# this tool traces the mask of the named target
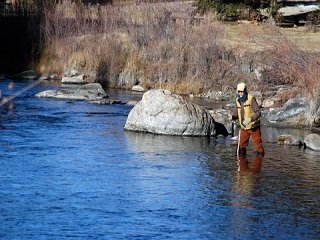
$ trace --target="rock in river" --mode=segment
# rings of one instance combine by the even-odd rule
[[[141,101],[135,105],[129,114],[124,128],[125,130],[145,132],[158,134],[192,136],[206,136],[210,135],[214,128],[214,120],[210,114],[202,107],[196,104],[187,101],[180,96],[172,93],[167,90],[157,89],[159,90],[150,90],[144,94]]]
[[[316,151],[320,151],[320,135],[315,133],[314,133],[307,135],[304,140],[304,143],[306,147],[312,150]]]
[[[107,97],[107,95],[100,84],[98,83],[91,83],[89,84],[83,85],[77,88],[72,88],[53,90],[47,90],[39,93],[35,95],[36,97],[51,98],[67,99],[78,100],[88,100],[93,101],[102,99]]]

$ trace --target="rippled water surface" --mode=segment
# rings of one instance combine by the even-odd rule
[[[87,102],[32,98],[33,94],[52,87],[47,85],[40,85],[14,99],[15,108],[11,110],[7,107],[1,108],[0,123],[1,127],[0,156],[0,239],[7,239],[320,239],[320,155],[295,147],[279,146],[273,143],[265,143],[267,153],[264,159],[256,158],[251,147],[247,159],[237,160],[235,154],[236,146],[231,139],[156,136],[155,135],[124,132],[123,127],[131,107],[124,105],[94,105]],[[3,95],[12,94],[27,85],[17,81],[13,90],[7,90],[8,82],[2,81],[0,85]],[[264,139],[273,139],[279,131],[286,132],[286,130],[264,129]],[[127,93],[112,92],[113,96],[125,101],[138,98]]]

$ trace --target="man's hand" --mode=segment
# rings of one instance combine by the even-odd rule
[[[251,121],[251,118],[248,118],[244,120],[242,124],[246,127]]]

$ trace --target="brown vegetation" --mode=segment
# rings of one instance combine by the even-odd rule
[[[218,22],[214,22],[209,18],[204,18],[201,24],[194,24],[190,8],[186,3],[173,2],[152,4],[142,3],[135,5],[119,5],[88,9],[83,6],[60,6],[45,15],[45,38],[52,55],[44,54],[41,63],[47,66],[61,66],[60,73],[65,68],[75,67],[90,75],[105,86],[112,87],[130,88],[137,83],[147,88],[166,88],[178,93],[187,94],[202,94],[207,92],[211,89],[232,89],[238,81],[245,81],[250,83],[252,89],[266,89],[269,85],[280,84],[288,84],[297,86],[302,89],[300,94],[310,96],[314,101],[313,113],[319,108],[320,56],[315,53],[306,52],[312,47],[296,38],[292,41],[289,34],[283,30],[267,25],[260,26],[250,25],[224,25]],[[314,38],[313,42],[317,50],[319,38]],[[262,77],[258,81],[255,71],[259,71]],[[312,32],[301,32],[302,37]],[[174,17],[179,13],[179,18]]]
[[[48,47],[53,48],[54,58],[44,55],[41,64],[46,63],[45,65],[82,68],[85,72],[96,72],[98,80],[111,87],[122,87],[131,88],[133,84],[140,84],[147,88],[166,87],[180,93],[193,93],[198,94],[207,91],[212,88],[220,88],[226,80],[234,83],[247,74],[234,70],[234,59],[232,51],[226,49],[224,45],[224,27],[219,23],[206,22],[198,26],[192,25],[192,18],[187,14],[174,21],[172,16],[178,12],[188,12],[186,3],[149,4],[142,3],[138,5],[106,6],[95,10],[94,17],[88,17],[88,10],[81,6],[70,6],[65,8],[70,10],[67,18],[64,8],[58,7],[53,11],[47,12],[44,29],[46,42],[49,43]],[[120,84],[118,81],[120,73],[130,70],[141,76],[136,82]],[[85,66],[80,67],[75,56],[79,51],[85,60]],[[81,11],[82,14],[73,14]],[[79,18],[74,16],[87,16]]]

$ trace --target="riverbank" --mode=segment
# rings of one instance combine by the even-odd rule
[[[262,106],[266,108],[282,107],[289,99],[306,97],[311,104],[306,113],[306,126],[313,126],[318,124],[320,100],[319,94],[320,54],[317,50],[319,34],[300,28],[288,30],[275,27],[269,24],[254,25],[248,24],[226,24],[214,21],[211,15],[204,16],[200,23],[190,22],[187,13],[193,7],[187,2],[152,4],[143,3],[87,8],[75,5],[59,5],[44,16],[44,39],[47,44],[42,54],[39,62],[34,63],[34,68],[42,75],[51,79],[88,82],[98,82],[105,88],[131,89],[137,85],[143,90],[163,88],[178,94],[197,96],[219,100],[233,100],[235,84],[243,81],[247,83],[249,91],[256,92]],[[179,10],[181,15],[177,17]],[[76,14],[82,12],[81,16]]]
[[[75,5],[66,6],[67,12],[60,6],[53,12],[46,14],[45,39],[49,44],[43,54],[38,66],[39,71],[44,74],[49,71],[62,75],[67,68],[77,68],[86,74],[88,78],[97,79],[107,86],[125,88],[129,89],[136,84],[143,85],[146,89],[166,87],[173,92],[184,94],[196,94],[205,93],[213,88],[222,90],[224,85],[235,83],[242,79],[249,79],[253,81],[262,78],[268,79],[276,77],[274,81],[279,82],[287,81],[291,77],[294,81],[295,74],[288,71],[287,76],[276,76],[278,69],[273,70],[274,66],[266,56],[270,55],[283,61],[297,61],[288,51],[288,47],[296,53],[300,49],[316,52],[320,33],[313,33],[305,28],[287,30],[275,27],[269,24],[254,25],[250,24],[224,24],[213,20],[213,16],[204,16],[199,25],[188,22],[187,13],[193,7],[187,2],[152,4],[142,3],[138,5],[108,6],[99,9],[99,15],[91,13],[92,21],[80,26],[76,24],[84,20],[71,14],[79,10],[89,14],[88,9],[77,9]],[[73,21],[68,21],[62,26],[59,22],[68,16],[72,17]],[[179,11],[181,20],[175,20]],[[306,41],[296,41],[303,37]]]

